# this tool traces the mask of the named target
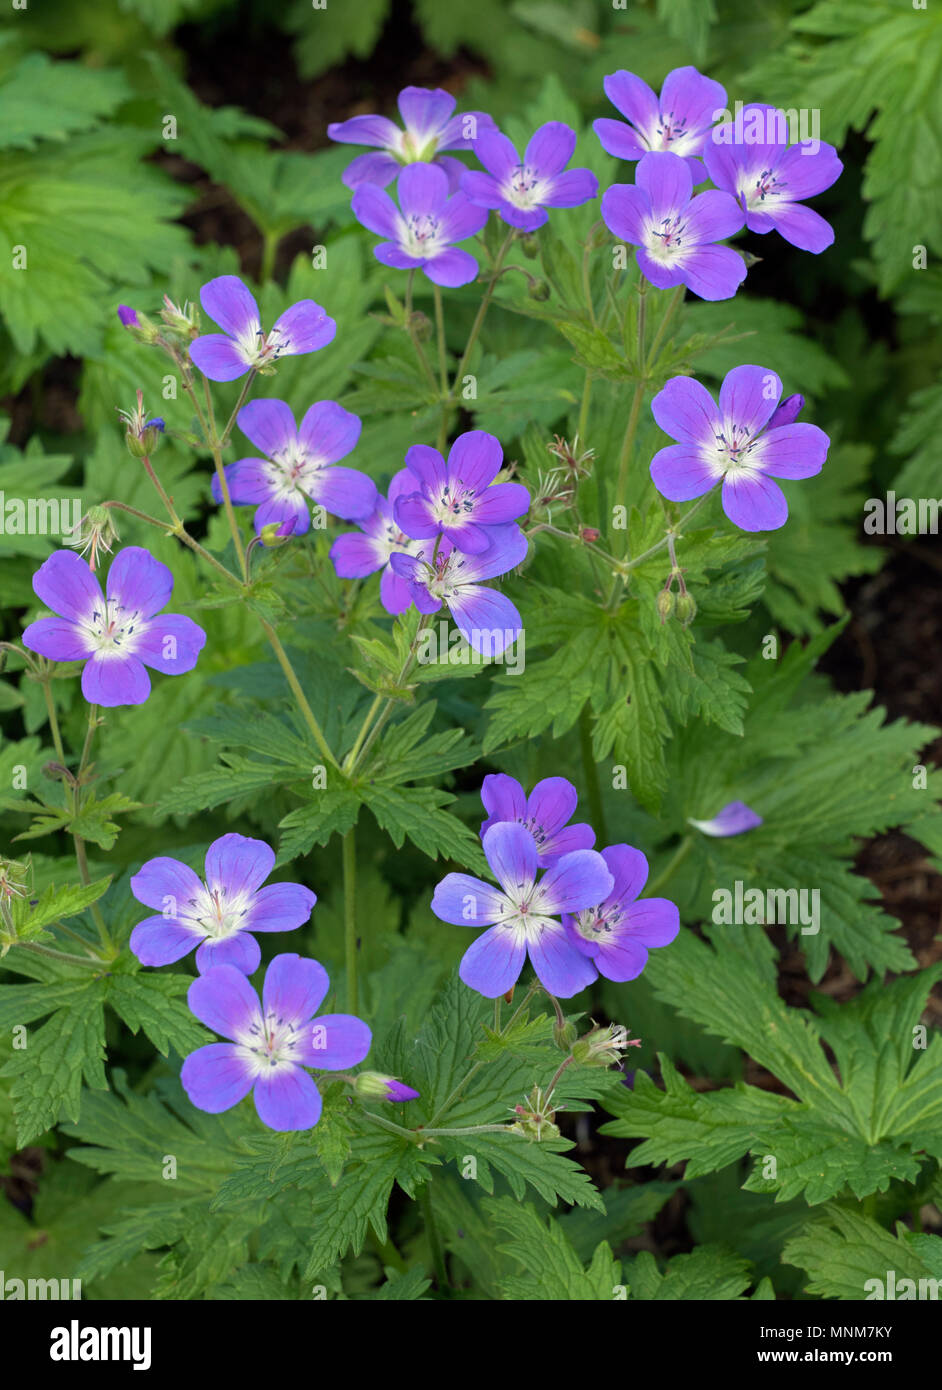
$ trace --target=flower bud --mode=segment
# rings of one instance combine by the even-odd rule
[[[120,539],[110,508],[101,506],[92,506],[80,520],[77,527],[64,538],[68,546],[78,549],[81,555],[89,554],[89,567],[94,571],[97,567],[99,552],[110,553],[114,542]]]
[[[565,1053],[569,1053],[578,1036],[576,1026],[568,1021],[561,1024],[557,1020],[554,1024],[554,1039],[558,1047]]]
[[[656,604],[662,625],[671,618],[675,610],[676,604],[676,597],[672,590],[662,589],[658,594],[656,600]]]
[[[685,592],[677,596],[676,607],[676,614],[684,629],[692,623],[697,611],[697,605],[693,597],[689,593]]]
[[[165,421],[159,417],[148,418],[143,406],[143,393],[138,389],[137,396],[137,407],[130,411],[119,411],[119,416],[126,425],[126,443],[130,453],[137,458],[148,457],[157,447],[165,427]]]
[[[146,344],[153,344],[159,339],[160,333],[158,327],[145,315],[126,305],[119,305],[117,312],[118,317],[121,323],[131,334],[137,340]]]
[[[542,302],[548,300],[550,296],[550,288],[546,280],[531,278],[528,284],[528,294],[530,298]]]
[[[580,538],[587,543],[596,543],[600,538],[600,531],[593,527],[584,526],[580,528]]]
[[[404,1103],[419,1098],[420,1093],[393,1077],[376,1072],[367,1071],[358,1073],[354,1082],[357,1093],[372,1099],[379,1099],[399,1103]]]
[[[277,548],[285,544],[292,536],[296,527],[296,518],[292,517],[280,523],[272,522],[264,525],[259,533],[259,537],[263,545],[267,548]]]
[[[535,259],[539,254],[539,239],[532,233],[528,233],[519,239],[518,244],[524,256],[530,259]]]
[[[173,331],[188,338],[198,335],[199,330],[199,313],[195,306],[187,303],[181,308],[177,305],[165,294],[163,298],[164,306],[160,313],[161,320]]]
[[[804,405],[804,396],[796,393],[782,400],[772,415],[767,426],[767,431],[792,424],[796,419]]]

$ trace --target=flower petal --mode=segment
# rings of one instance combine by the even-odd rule
[[[380,115],[369,114],[356,116],[342,122],[328,123],[327,134],[330,139],[338,142],[390,148],[396,147],[401,133],[399,127],[391,120]]]
[[[459,976],[466,985],[486,998],[495,998],[508,992],[518,979],[526,959],[526,945],[522,934],[500,926],[494,926],[477,938],[464,954],[459,969]]]
[[[538,178],[551,178],[561,173],[572,157],[576,143],[576,132],[568,125],[559,121],[550,121],[539,127],[527,144],[523,162],[533,170]]]
[[[212,843],[206,852],[205,865],[206,883],[210,893],[220,889],[228,895],[255,892],[270,874],[276,859],[274,850],[264,841],[229,832]]]
[[[188,989],[187,1000],[191,1012],[208,1027],[224,1037],[236,1041],[249,1035],[252,1028],[262,1024],[262,1017],[257,994],[241,971],[231,964],[217,965],[193,981]]]
[[[319,1090],[311,1077],[298,1066],[289,1065],[269,1068],[259,1073],[254,1090],[254,1101],[259,1118],[268,1128],[281,1132],[309,1130],[317,1124],[322,1110],[322,1100]]]
[[[390,195],[375,185],[364,183],[357,188],[351,204],[352,211],[357,220],[369,231],[398,243],[401,226],[401,217]]]
[[[493,824],[504,822],[516,822],[525,819],[527,812],[527,797],[521,784],[515,779],[505,774],[488,774],[483,780],[481,790],[481,799],[488,817],[481,827],[481,835]]]
[[[310,299],[302,299],[291,306],[275,321],[269,338],[277,342],[280,353],[290,355],[304,354],[318,350],[329,344],[336,336],[336,323],[323,308]]]
[[[365,1059],[370,1049],[372,1041],[371,1031],[367,1024],[357,1017],[345,1014],[320,1015],[303,1033],[302,1045],[305,1064],[321,1070],[342,1070],[356,1065]]]
[[[232,1108],[250,1092],[254,1079],[254,1070],[244,1049],[229,1043],[213,1043],[196,1050],[185,1059],[181,1071],[181,1083],[192,1104],[207,1113],[217,1114]]]
[[[302,445],[310,457],[324,463],[336,463],[352,451],[361,436],[362,424],[360,418],[333,401],[317,401],[306,411],[297,433]]]
[[[423,162],[415,162],[405,166],[399,176],[398,185],[398,197],[402,213],[407,217],[411,215],[439,217],[443,213],[448,195],[448,178],[444,171],[435,164]]]
[[[221,334],[208,334],[197,338],[190,346],[189,351],[192,362],[205,377],[212,381],[225,382],[235,380],[247,372],[251,363],[245,352],[233,339]]]
[[[747,268],[744,260],[737,252],[727,247],[710,245],[699,247],[690,253],[682,268],[683,281],[693,292],[706,301],[717,301],[733,298],[738,287],[746,277]]]
[[[569,998],[578,993],[597,978],[597,969],[591,960],[574,948],[561,924],[547,922],[535,939],[531,938],[528,942],[529,957],[539,980],[552,996]]]
[[[103,597],[100,584],[86,562],[73,550],[60,550],[53,553],[32,576],[33,590],[44,605],[63,618],[79,621],[88,619],[92,612],[103,607]]]
[[[308,1023],[313,1017],[326,997],[329,987],[329,978],[326,970],[318,961],[292,953],[284,953],[275,957],[268,966],[264,982],[262,999],[264,1015],[274,1014],[277,1018],[297,1026]]]
[[[260,316],[255,298],[238,276],[224,275],[207,282],[200,290],[200,302],[205,313],[229,336],[238,338],[254,336],[260,328]]]
[[[458,248],[453,247],[424,262],[422,268],[424,273],[432,283],[447,288],[456,288],[473,282],[478,274],[478,263],[474,256],[467,252]]]
[[[578,794],[574,785],[565,778],[556,776],[543,779],[536,783],[527,801],[526,814],[535,821],[537,828],[549,837],[567,823],[575,812],[578,801]],[[542,836],[537,842],[541,844]]]
[[[751,439],[767,424],[777,405],[782,393],[782,382],[778,375],[770,369],[754,365],[743,365],[732,369],[726,376],[720,389],[720,408],[726,427],[736,426]]]
[[[824,431],[812,424],[797,423],[768,430],[754,445],[751,457],[766,473],[776,478],[797,479],[810,477],[819,473],[826,459],[830,441]]]
[[[201,975],[214,967],[223,965],[232,966],[246,976],[252,975],[259,966],[261,959],[261,950],[255,938],[245,931],[240,931],[233,935],[222,940],[207,939],[199,946],[195,957],[197,969]]]
[[[681,157],[667,152],[653,152],[645,155],[638,163],[635,182],[649,197],[654,218],[658,221],[686,207],[691,198],[693,184],[689,168]]]
[[[452,924],[478,928],[492,924],[500,920],[506,908],[506,903],[502,894],[492,886],[475,877],[460,873],[450,873],[435,886],[430,909],[440,920]]]
[[[537,866],[537,850],[533,836],[522,825],[506,822],[498,822],[489,828],[482,837],[482,846],[489,865],[499,883],[513,903],[518,903],[528,896],[536,880]]]
[[[242,407],[237,416],[237,423],[240,430],[265,456],[273,458],[296,444],[298,433],[294,415],[287,403],[279,399],[262,398],[252,400]]]
[[[89,657],[95,649],[91,639],[71,621],[61,618],[43,618],[29,624],[24,631],[21,640],[26,648],[54,661],[66,661],[83,660]]]
[[[176,917],[203,893],[203,884],[193,869],[176,859],[164,856],[159,856],[146,861],[138,872],[130,877],[130,888],[135,898],[145,905],[161,912],[170,917]]]
[[[456,105],[456,98],[450,93],[442,89],[427,89],[409,85],[401,91],[397,100],[398,108],[407,129],[416,135],[419,144],[438,134],[447,123]]]
[[[174,963],[181,959],[202,942],[205,934],[182,923],[163,916],[155,916],[138,923],[132,931],[129,940],[129,948],[144,966],[157,967]]]
[[[142,662],[134,655],[104,655],[97,653],[89,659],[83,670],[81,685],[83,696],[88,703],[110,708],[126,705],[138,705],[146,702],[151,690],[150,679]]]
[[[600,904],[611,891],[614,881],[613,876],[601,854],[593,850],[578,850],[563,856],[547,870],[540,882],[535,910],[550,916],[559,912],[573,913]]]
[[[354,469],[342,466],[328,466],[320,471],[311,485],[310,494],[315,501],[329,512],[345,520],[354,521],[366,520],[375,509],[377,494],[375,483],[366,474]]]
[[[652,89],[640,77],[623,69],[603,78],[603,88],[608,99],[638,130],[645,134],[655,129],[659,121],[659,102]]]
[[[614,184],[604,193],[601,203],[602,218],[609,230],[617,237],[633,245],[643,245],[645,238],[645,226],[653,216],[650,201],[646,192],[634,185]]]
[[[162,614],[150,621],[135,640],[134,656],[151,668],[170,675],[183,674],[193,669],[207,640],[205,631],[186,615]]]
[[[287,931],[296,929],[309,921],[317,899],[316,893],[302,885],[288,882],[279,882],[260,888],[255,894],[253,903],[246,917],[246,929],[256,932]]]
[[[736,835],[758,827],[763,823],[763,818],[740,800],[727,803],[711,820],[700,820],[688,817],[688,823],[698,828],[701,832],[710,836],[721,837]]]
[[[650,465],[650,475],[658,491],[670,501],[686,501],[701,496],[712,488],[719,479],[721,473],[705,460],[699,448],[688,444],[678,444],[663,448],[653,458]]]
[[[780,529],[787,519],[788,513],[787,502],[780,488],[772,479],[760,473],[750,471],[726,476],[722,489],[722,504],[727,517],[743,530],[750,532]]]

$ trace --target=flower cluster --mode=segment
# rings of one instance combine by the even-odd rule
[[[461,434],[451,447],[447,460],[432,446],[415,445],[406,453],[405,467],[394,476],[387,499],[379,498],[371,516],[362,523],[363,536],[348,533],[336,539],[330,554],[341,577],[360,577],[382,569],[381,600],[389,613],[401,613],[413,603],[421,614],[433,614],[445,604],[471,648],[482,654],[496,656],[513,642],[523,625],[518,611],[506,596],[485,586],[483,581],[499,578],[523,562],[529,545],[517,522],[530,508],[530,492],[520,484],[497,481],[504,457],[497,437],[478,429]]]

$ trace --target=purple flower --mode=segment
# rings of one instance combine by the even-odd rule
[[[598,196],[598,181],[589,169],[564,170],[575,150],[576,132],[563,122],[551,121],[538,128],[527,145],[523,160],[508,137],[495,128],[483,131],[473,143],[474,153],[488,172],[464,171],[461,182],[462,190],[477,204],[486,209],[496,209],[505,223],[525,231],[533,231],[548,220],[547,207],[575,207]]]
[[[746,227],[760,235],[775,230],[792,245],[817,254],[828,248],[835,238],[830,223],[799,201],[828,189],[837,179],[844,168],[833,146],[819,141],[815,150],[807,141],[789,146],[785,113],[765,105],[755,104],[742,107],[735,120],[716,127],[702,153],[710,176],[715,185],[736,197],[744,210]]]
[[[152,687],[145,665],[171,676],[193,670],[207,634],[187,616],[160,613],[171,597],[174,582],[172,572],[142,547],[124,547],[111,563],[104,597],[99,582],[86,563],[74,551],[56,551],[33,576],[33,588],[42,603],[60,616],[36,620],[27,627],[23,635],[24,646],[54,661],[85,661],[81,682],[83,696],[89,703],[109,707],[144,704]]]
[[[406,611],[413,602],[408,583],[392,570],[391,557],[397,552],[419,556],[425,548],[425,542],[408,538],[394,518],[395,503],[399,496],[414,489],[415,477],[408,469],[403,468],[391,479],[387,499],[378,494],[374,512],[366,519],[358,523],[363,534],[347,531],[336,538],[329,552],[339,578],[361,578],[381,570],[380,597],[383,606],[388,613],[395,615]]]
[[[261,959],[260,947],[250,932],[289,931],[306,924],[317,900],[314,892],[296,883],[277,883],[261,887],[275,865],[275,853],[267,843],[230,832],[212,843],[205,854],[205,883],[190,867],[171,857],[158,857],[147,861],[129,882],[136,900],[162,913],[139,922],[131,933],[130,948],[144,966],[160,966],[176,962],[197,946],[196,963],[201,974],[217,965],[232,965],[247,975],[253,973]]]
[[[786,398],[777,406],[770,419],[767,428],[769,430],[794,423],[804,406],[804,396],[798,393]]]
[[[601,855],[612,877],[613,885],[603,902],[562,917],[569,940],[582,955],[591,961],[603,977],[618,982],[630,981],[641,974],[647,962],[649,948],[665,946],[674,940],[679,930],[679,911],[675,904],[664,898],[653,898],[637,901],[648,877],[648,864],[644,855],[625,843],[603,849]]]
[[[695,379],[684,376],[672,377],[652,401],[652,411],[659,427],[678,442],[659,451],[650,464],[651,477],[661,494],[674,502],[700,497],[722,479],[722,504],[727,517],[743,530],[753,532],[781,528],[788,516],[787,500],[772,478],[799,479],[816,475],[824,465],[830,440],[819,427],[801,422],[775,426],[771,423],[783,386],[776,373],[756,365],[743,365],[729,371],[721,387],[719,409],[708,391]],[[785,419],[799,408],[788,398]]]
[[[542,868],[549,867],[564,854],[574,851],[593,848],[596,832],[587,824],[567,825],[576,810],[578,797],[575,787],[563,777],[549,777],[538,782],[528,798],[519,782],[504,774],[492,774],[485,777],[481,789],[481,798],[488,816],[481,828],[482,837],[493,824],[516,823],[525,827],[532,835],[537,848],[537,863]]]
[[[596,978],[596,967],[572,942],[556,914],[579,912],[598,903],[612,891],[614,880],[602,856],[593,850],[578,850],[564,855],[537,880],[538,860],[535,839],[521,824],[498,823],[483,834],[483,849],[500,889],[467,874],[449,873],[435,888],[431,910],[444,922],[474,927],[489,926],[464,955],[460,968],[461,980],[489,999],[506,993],[518,979],[528,954],[541,985],[551,994],[568,999]]]
[[[484,587],[481,581],[499,577],[522,562],[529,546],[526,537],[516,524],[492,529],[490,547],[481,554],[467,555],[452,549],[449,542],[443,542],[432,560],[396,552],[389,558],[392,571],[407,582],[411,598],[421,614],[439,612],[443,601],[472,650],[488,657],[496,657],[517,640],[522,630],[522,621],[516,607],[500,592]]]
[[[205,313],[223,329],[223,333],[199,336],[190,346],[191,360],[204,375],[212,381],[233,381],[251,369],[260,370],[270,366],[281,356],[305,354],[321,349],[332,341],[336,332],[336,324],[318,304],[308,299],[298,301],[279,317],[267,336],[262,333],[260,315],[256,300],[246,285],[235,275],[216,277],[201,288],[200,301]]]
[[[487,211],[478,207],[461,192],[449,196],[448,178],[439,167],[426,163],[415,163],[404,167],[398,181],[399,209],[385,190],[371,183],[363,183],[356,190],[351,204],[354,215],[369,230],[387,239],[374,248],[374,255],[382,264],[397,269],[421,269],[434,284],[454,288],[469,283],[478,274],[478,264],[473,255],[452,245],[478,233],[487,221]]]
[[[763,824],[763,818],[741,801],[733,801],[724,806],[712,820],[688,819],[688,823],[696,827],[704,834],[715,837],[724,837],[742,834]]]
[[[617,237],[637,247],[636,258],[644,277],[658,289],[684,285],[706,301],[731,298],[747,273],[744,260],[735,250],[714,243],[742,229],[743,213],[731,194],[712,189],[692,197],[693,180],[687,162],[676,154],[650,152],[638,161],[635,185],[613,184],[602,197],[602,217],[610,231]]]
[[[256,399],[243,406],[236,419],[241,431],[267,458],[244,458],[224,468],[232,502],[238,505],[259,504],[253,521],[257,533],[273,522],[295,521],[294,535],[304,534],[310,527],[308,498],[346,520],[366,519],[375,507],[377,492],[372,479],[355,469],[334,466],[355,447],[361,432],[361,419],[332,401],[317,402],[307,410],[299,427],[289,406],[279,399]],[[212,479],[213,500],[223,501],[218,477]]]
[[[120,305],[117,310],[118,317],[122,325],[126,327],[138,326],[138,317],[136,312],[131,306]]]
[[[692,65],[675,69],[666,76],[659,99],[641,78],[623,69],[605,77],[603,85],[608,98],[629,123],[602,117],[593,122],[593,127],[604,149],[617,158],[631,161],[639,159],[647,152],[667,151],[685,159],[694,179],[699,182],[705,175],[699,158],[719,110],[724,111],[727,93],[721,84],[701,74]]]
[[[440,153],[444,150],[468,150],[477,131],[494,125],[489,115],[475,111],[452,116],[457,99],[445,90],[407,87],[400,94],[397,102],[405,129],[400,129],[392,120],[378,115],[357,116],[343,122],[328,124],[328,137],[338,142],[379,147],[377,152],[357,156],[343,173],[343,182],[354,191],[362,182],[386,187],[404,167],[414,162],[435,163],[446,173],[451,191],[457,191],[464,168],[461,162]]]
[[[531,500],[528,490],[522,484],[494,482],[503,462],[502,448],[496,437],[482,430],[473,430],[460,435],[452,445],[446,462],[436,448],[423,445],[411,446],[405,457],[406,467],[413,476],[414,491],[397,496],[394,512],[396,520],[406,535],[414,539],[427,539],[441,535],[466,554],[478,554],[489,548],[491,529],[514,521],[528,512]]]
[[[345,1070],[365,1059],[371,1044],[371,1029],[357,1017],[343,1014],[324,1015],[311,1022],[327,993],[330,982],[322,964],[295,954],[278,954],[266,971],[261,1002],[243,973],[231,965],[217,965],[191,983],[187,1004],[198,1019],[230,1042],[205,1045],[185,1058],[180,1079],[192,1104],[211,1114],[231,1109],[252,1090],[257,1114],[266,1126],[277,1131],[308,1130],[318,1123],[322,1107],[321,1094],[305,1067],[330,1071]]]

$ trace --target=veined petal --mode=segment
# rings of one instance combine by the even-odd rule
[[[506,993],[517,981],[526,959],[526,947],[523,934],[501,926],[494,926],[477,938],[464,954],[459,969],[459,976],[466,985],[486,998],[495,998]]]
[[[192,1104],[205,1112],[215,1114],[230,1109],[245,1097],[252,1088],[255,1073],[248,1054],[240,1047],[227,1043],[214,1043],[198,1049],[185,1058],[181,1071],[181,1083]]]
[[[329,977],[324,967],[318,961],[293,953],[284,953],[274,957],[267,969],[263,989],[262,1003],[265,1015],[274,1014],[276,1018],[296,1025],[305,1024],[313,1017],[326,997],[329,987]]]
[[[219,940],[207,939],[199,947],[196,953],[196,965],[201,976],[214,967],[225,965],[234,967],[246,976],[252,975],[259,966],[261,959],[261,950],[255,938],[244,931],[240,931],[227,938]]]
[[[378,115],[360,115],[338,123],[330,123],[327,128],[328,138],[338,142],[374,146],[390,149],[396,147],[401,133],[399,128],[391,119]]]
[[[495,659],[517,640],[522,629],[522,622],[519,612],[508,598],[496,590],[476,585],[467,585],[452,593],[446,600],[450,611],[459,629],[471,648],[482,656]]]
[[[365,474],[355,469],[333,465],[320,470],[310,487],[310,494],[315,501],[329,512],[346,520],[356,521],[365,520],[371,515],[375,507],[377,495],[375,483]]]
[[[692,192],[692,177],[689,169],[682,157],[666,152],[652,152],[644,156],[638,163],[635,183],[648,195],[655,221],[660,221],[663,217],[674,214],[688,205]]]
[[[255,298],[238,276],[224,275],[207,282],[200,290],[200,302],[205,313],[228,335],[235,338],[245,338],[256,335],[260,328],[260,316]]]
[[[460,248],[452,247],[425,261],[422,267],[424,275],[433,283],[446,288],[457,288],[474,281],[478,273],[478,263],[474,256]]]
[[[550,836],[567,823],[575,812],[578,801],[578,794],[573,784],[563,777],[556,776],[543,779],[536,783],[527,801],[526,814]]]
[[[536,879],[537,867],[537,850],[533,836],[522,825],[506,822],[500,822],[491,826],[482,836],[482,846],[489,865],[504,891],[512,902],[519,903],[529,896]]]
[[[706,301],[716,301],[732,298],[746,276],[747,270],[744,260],[737,252],[727,247],[712,245],[701,245],[692,251],[683,264],[681,273],[684,282],[693,292]]]
[[[463,873],[450,873],[436,885],[431,904],[432,910],[439,919],[452,924],[479,928],[500,921],[505,914],[507,904],[504,895],[492,886],[477,878]]]
[[[653,215],[649,197],[644,190],[634,185],[614,184],[603,195],[601,203],[602,218],[609,230],[617,237],[633,245],[643,245],[645,238],[645,227]]]
[[[303,1131],[313,1128],[319,1120],[322,1109],[322,1100],[319,1090],[311,1077],[298,1066],[278,1066],[260,1072],[255,1083],[254,1094],[255,1107],[261,1121],[269,1128],[279,1132]]]
[[[234,966],[226,964],[214,967],[193,981],[188,989],[187,998],[189,1008],[200,1021],[221,1036],[237,1041],[249,1034],[253,1026],[262,1026],[262,1017],[257,995],[243,973]]]
[[[444,171],[433,163],[415,162],[405,166],[399,175],[398,192],[400,207],[404,215],[441,216],[448,196],[448,179]]]
[[[171,570],[141,547],[129,546],[118,552],[109,570],[106,589],[107,599],[121,605],[126,609],[139,612],[146,619],[160,612],[169,600],[173,590],[173,576]]]
[[[722,489],[722,504],[727,517],[743,530],[750,532],[780,529],[787,519],[788,513],[787,502],[780,488],[771,478],[761,473],[750,471],[726,476]]]
[[[318,350],[329,344],[336,335],[336,323],[323,308],[310,299],[303,299],[290,306],[276,321],[271,331],[270,338],[277,342],[281,353],[287,355],[300,355]]]
[[[610,900],[625,904],[630,903],[638,898],[647,881],[649,870],[648,861],[642,852],[627,844],[623,843],[602,849],[602,855],[613,877],[613,885],[610,896]]]
[[[369,536],[351,532],[339,535],[331,547],[330,556],[339,578],[360,578],[376,572],[386,564],[387,558],[383,544]]]
[[[574,948],[561,924],[547,921],[537,936],[528,938],[528,953],[538,979],[552,996],[569,999],[597,979],[597,970],[592,961]]]
[[[292,931],[308,922],[317,900],[316,893],[304,886],[296,883],[281,882],[263,886],[256,893],[245,920],[246,929],[255,932]]]
[[[202,942],[205,934],[181,922],[162,916],[155,916],[146,919],[136,925],[130,935],[129,948],[144,966],[157,967],[174,963],[181,959]]]
[[[35,621],[27,626],[22,635],[22,643],[27,648],[53,661],[70,661],[87,659],[96,648],[84,631],[66,618],[43,618]]]
[[[43,563],[33,576],[32,585],[37,596],[44,605],[63,618],[79,621],[87,619],[94,610],[103,606],[103,596],[99,582],[87,564],[74,550],[57,550]]]
[[[658,491],[670,501],[686,501],[701,496],[712,488],[721,476],[719,471],[705,459],[699,446],[687,444],[678,444],[662,448],[653,458],[650,465],[650,475]]]
[[[134,655],[146,665],[165,674],[174,675],[186,673],[194,668],[207,639],[205,631],[186,615],[160,614],[143,627],[135,642]]]
[[[220,334],[201,335],[190,346],[189,351],[192,362],[205,377],[212,381],[226,382],[238,379],[248,371],[251,363],[243,348],[233,338]]]
[[[140,902],[171,917],[176,917],[185,907],[202,894],[204,885],[193,869],[180,861],[170,857],[160,856],[146,861],[138,872],[130,877],[130,888],[135,898]]]
[[[814,476],[820,472],[826,459],[830,441],[823,430],[809,423],[797,423],[768,430],[753,446],[751,457],[764,472],[776,478],[799,479]]]
[[[456,105],[456,98],[444,89],[427,89],[409,85],[401,91],[397,100],[398,108],[406,128],[417,136],[420,144],[437,135],[447,123]]]
[[[550,121],[539,127],[527,144],[523,162],[542,178],[552,178],[562,172],[574,153],[576,142],[576,133],[571,127],[560,121]]]
[[[269,500],[277,493],[277,485],[273,476],[275,471],[267,461],[255,458],[245,458],[225,467],[224,472],[231,499],[234,505],[246,505],[259,504]],[[214,501],[221,503],[223,499],[218,477],[215,473],[211,480],[211,491]]]
[[[151,690],[150,679],[142,662],[133,654],[117,655],[96,653],[86,662],[82,675],[81,686],[84,698],[89,703],[111,708],[127,705],[138,705],[146,702]]]
[[[721,428],[721,415],[715,401],[707,389],[697,379],[687,376],[677,376],[668,380],[665,385],[654,397],[651,404],[652,413],[660,429],[680,443],[701,445],[712,449]]]
[[[770,369],[754,365],[743,365],[732,369],[726,376],[720,389],[720,408],[724,424],[727,428],[736,427],[752,440],[768,422],[776,407],[782,393],[782,382],[778,375]]]
[[[527,816],[527,798],[523,788],[517,780],[505,774],[488,774],[483,780],[481,790],[481,799],[488,817],[481,827],[481,835],[494,823],[522,821]]]
[[[271,873],[276,857],[273,849],[266,842],[234,833],[229,833],[215,840],[207,850],[205,861],[206,882],[210,892],[219,889],[228,895],[254,893]]]
[[[354,216],[366,229],[392,241],[398,242],[401,224],[401,217],[390,195],[375,185],[363,183],[356,190],[351,205]]]
[[[593,120],[593,129],[604,150],[614,157],[629,161],[637,160],[646,152],[646,148],[633,128],[624,122],[616,119],[606,117]]]
[[[337,1071],[354,1066],[365,1059],[370,1049],[372,1041],[371,1031],[367,1024],[357,1017],[345,1014],[319,1015],[303,1032],[301,1042],[302,1054],[305,1064],[321,1070]]]
[[[603,87],[606,95],[613,105],[640,131],[645,134],[654,129],[659,119],[659,103],[652,89],[638,76],[625,70],[619,70],[603,79]]]
[[[294,414],[285,401],[271,398],[260,398],[252,400],[242,407],[237,416],[237,423],[240,430],[263,454],[270,458],[276,457],[296,444],[298,435]]]
[[[602,855],[594,850],[579,850],[563,856],[547,870],[540,882],[535,909],[549,916],[563,911],[572,913],[600,904],[611,891],[614,879]]]

